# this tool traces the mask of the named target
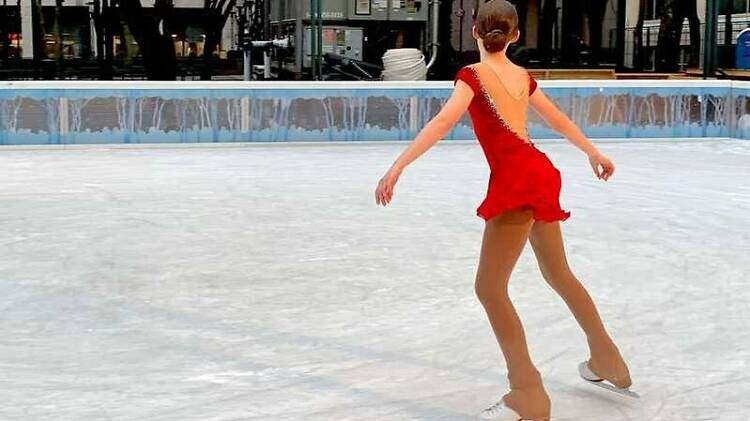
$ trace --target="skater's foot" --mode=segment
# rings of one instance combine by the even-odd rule
[[[613,342],[604,346],[597,347],[595,353],[592,349],[592,355],[588,362],[588,367],[594,374],[607,381],[619,388],[627,388],[631,386],[632,382],[628,368],[618,349]]]
[[[507,406],[516,412],[525,420],[546,421],[550,419],[550,400],[548,395],[542,385],[520,389],[512,389],[503,396],[503,400]]]

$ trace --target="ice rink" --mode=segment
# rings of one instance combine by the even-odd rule
[[[484,221],[474,214],[486,191],[488,167],[478,144],[441,142],[404,171],[389,207],[376,206],[373,194],[378,179],[408,143],[251,145],[233,148],[2,150],[0,157],[2,216],[0,244],[0,420],[298,420],[469,421],[507,390],[503,358],[473,287]],[[596,179],[583,152],[561,141],[536,143],[563,173],[561,205],[573,215],[561,224],[571,267],[593,296],[612,335],[628,361],[639,401],[584,384],[575,368],[587,355],[585,338],[565,306],[542,279],[528,243],[513,273],[510,291],[523,321],[531,351],[551,395],[553,420],[747,421],[750,409],[750,142],[738,140],[673,141],[596,143],[616,163],[615,175],[607,182]]]

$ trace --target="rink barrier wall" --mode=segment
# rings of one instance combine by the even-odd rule
[[[453,82],[249,82],[219,81],[205,82],[95,81],[32,81],[28,82],[0,82],[0,145],[56,145],[284,142],[367,141],[400,141],[412,139],[423,125],[437,113],[452,92]],[[593,139],[630,139],[733,138],[750,139],[750,82],[719,80],[539,80],[539,87]],[[560,136],[547,127],[535,113],[530,112],[529,132],[534,139],[556,139]],[[465,116],[447,136],[446,140],[475,139],[469,118]]]

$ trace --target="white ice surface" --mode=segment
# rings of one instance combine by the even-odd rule
[[[504,363],[473,286],[483,224],[474,212],[485,193],[488,170],[479,145],[442,142],[404,171],[390,206],[376,207],[372,193],[380,176],[407,144],[279,145],[216,149],[0,151],[0,420],[382,420],[467,421],[506,391]],[[537,143],[563,173],[562,206],[573,214],[562,226],[570,265],[592,294],[607,325],[629,363],[639,402],[587,385],[577,377],[576,364],[587,356],[584,337],[563,303],[542,280],[528,244],[511,278],[512,296],[525,325],[531,353],[545,379],[553,404],[554,421],[620,420],[647,421],[748,420],[750,410],[750,141],[727,140],[699,142],[600,143],[618,167],[608,183],[595,178],[584,155],[568,143]]]

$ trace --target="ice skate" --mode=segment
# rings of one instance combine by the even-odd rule
[[[505,421],[526,421],[527,419],[522,418],[516,411],[505,405],[504,400],[500,399],[499,401],[487,408],[481,411],[478,418],[480,420]],[[547,420],[528,420],[531,421],[549,421]]]
[[[638,394],[632,391],[628,388],[621,388],[616,386],[610,382],[596,375],[589,367],[587,361],[579,363],[578,369],[580,376],[589,383],[596,386],[627,396],[634,398],[641,398]]]

